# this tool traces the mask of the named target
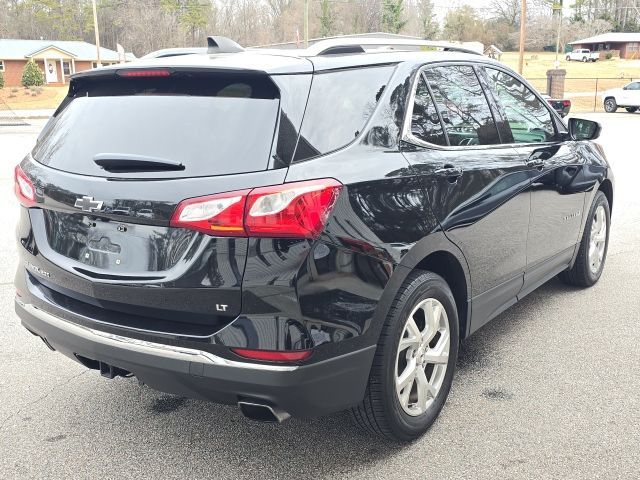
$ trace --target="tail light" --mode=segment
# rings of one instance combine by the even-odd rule
[[[213,235],[224,236],[238,236],[292,238],[315,238],[320,234],[326,223],[343,185],[334,179],[322,179],[237,191],[185,200],[179,204],[171,220],[171,226],[192,229]]]
[[[134,78],[165,77],[169,77],[172,73],[167,69],[127,69],[125,70],[119,70],[115,73],[120,77]]]
[[[310,357],[313,351],[311,350],[277,351],[267,350],[256,350],[236,348],[230,349],[236,354],[244,358],[263,361],[274,361],[289,362],[306,360]]]
[[[32,206],[36,204],[35,192],[35,188],[32,181],[28,178],[20,166],[18,164],[15,168],[14,172],[15,194],[21,204],[27,207]]]
[[[224,236],[245,236],[244,217],[247,196],[251,190],[243,190],[223,194],[201,197],[185,200],[179,204],[171,220],[171,226],[188,228],[213,235]]]
[[[562,101],[563,107],[570,107],[571,105],[571,101],[567,99]]]

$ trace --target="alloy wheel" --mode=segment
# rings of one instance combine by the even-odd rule
[[[437,396],[445,377],[449,358],[450,336],[450,329],[446,311],[442,303],[432,297],[422,301],[414,308],[406,321],[398,346],[395,370],[395,386],[398,399],[404,412],[411,416],[418,416],[426,412]]]
[[[588,255],[588,259],[591,272],[595,274],[599,271],[604,258],[607,234],[607,223],[605,210],[603,206],[599,205],[596,209],[593,217],[590,235],[590,241]]]
[[[616,106],[613,100],[611,99],[609,99],[605,101],[605,110],[608,112],[612,112],[615,110]]]

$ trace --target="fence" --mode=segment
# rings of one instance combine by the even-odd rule
[[[616,88],[619,88],[635,80],[632,78],[565,78],[565,91],[564,98],[572,101],[571,112],[599,112],[603,111],[603,100],[602,95],[605,91]],[[546,93],[547,89],[547,78],[529,78],[528,80],[540,93]]]

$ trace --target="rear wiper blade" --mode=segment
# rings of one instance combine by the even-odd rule
[[[93,161],[102,168],[107,171],[117,173],[136,172],[159,171],[177,171],[185,169],[184,165],[180,162],[172,160],[141,155],[116,153],[100,153],[93,156]]]

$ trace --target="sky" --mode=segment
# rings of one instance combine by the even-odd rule
[[[491,12],[491,6],[492,0],[433,0],[433,2],[437,17],[441,21],[443,20],[449,10],[457,8],[464,5],[468,5],[473,7],[480,11],[485,10],[489,15]],[[569,5],[574,2],[565,1],[564,14],[569,16],[570,9]],[[534,8],[532,2],[528,2],[529,8]]]

